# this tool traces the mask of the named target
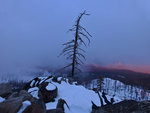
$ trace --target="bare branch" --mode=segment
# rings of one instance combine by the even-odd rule
[[[63,52],[67,51],[74,48],[74,45],[70,45],[66,47],[63,49]]]
[[[78,68],[76,67],[74,68],[80,72],[83,72]]]
[[[80,56],[85,59],[86,59],[84,55],[80,53],[77,52],[76,54]]]
[[[81,64],[80,63],[76,61],[76,65],[80,65],[81,67]]]
[[[68,65],[62,68],[64,68],[64,69],[71,66],[72,64],[72,63]]]
[[[92,36],[84,27],[80,26],[79,27],[80,29],[85,31],[91,38]]]
[[[86,51],[81,48],[78,47],[77,49],[82,51],[82,52],[86,53]]]
[[[67,52],[71,51],[73,48],[74,47],[70,48],[64,48],[62,52],[61,52],[59,56],[63,55]]]
[[[65,53],[62,54],[65,56],[71,53],[73,53],[73,51],[69,51]]]
[[[67,55],[66,59],[73,59],[73,54],[72,54],[68,56]]]
[[[75,42],[73,41],[75,40],[72,40],[68,42],[63,44],[63,45],[67,45]]]
[[[80,34],[86,38],[87,38],[87,39],[89,42],[90,44],[90,40],[89,37],[85,34],[81,32],[78,33]]]
[[[83,64],[84,64],[82,60],[77,56],[76,55],[77,60]]]
[[[88,46],[86,44],[78,34],[78,38],[81,42],[82,43],[86,46]]]

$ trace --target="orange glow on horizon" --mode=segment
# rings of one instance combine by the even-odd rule
[[[118,63],[106,65],[107,66],[103,66],[96,64],[90,66],[92,66],[97,69],[116,69],[123,70],[121,69],[125,70],[129,70],[137,72],[146,73],[150,74],[150,66],[146,65],[136,65],[128,64],[124,64],[120,62],[118,62]]]

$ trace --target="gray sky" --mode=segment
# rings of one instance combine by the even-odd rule
[[[103,65],[112,64],[119,62],[126,64],[141,65],[150,65],[150,23],[150,0],[1,0],[0,3],[0,66],[1,70],[19,66],[25,67],[43,64],[49,64],[53,66],[60,65],[65,62],[63,57],[57,57],[60,52],[62,47],[61,44],[72,39],[73,37],[71,33],[67,33],[67,31],[74,23],[79,13],[85,10],[92,15],[82,18],[82,25],[86,27],[88,31],[92,34],[91,43],[90,47],[86,48],[87,63],[98,63]]]

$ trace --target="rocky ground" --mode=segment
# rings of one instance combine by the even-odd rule
[[[9,85],[11,84],[0,84],[0,113],[91,113],[89,112],[96,113],[150,113],[150,101],[138,102],[130,100],[121,101],[117,99],[119,98],[114,98],[116,102],[117,103],[108,105],[104,102],[104,106],[102,107],[98,106],[94,107],[92,107],[91,100],[97,105],[98,105],[99,101],[97,94],[93,91],[85,89],[83,86],[77,86],[77,82],[74,82],[74,80],[70,78],[66,78],[49,76],[50,77],[38,77],[32,80],[25,84],[25,86],[21,89],[17,90],[13,90],[13,88]],[[110,100],[109,96],[106,97]]]
[[[92,113],[150,113],[150,101],[136,102],[138,101],[128,100],[124,100],[124,101],[111,105],[107,105],[102,107],[96,108],[98,109],[93,109]]]

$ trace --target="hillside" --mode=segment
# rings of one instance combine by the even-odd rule
[[[115,80],[118,80],[126,84],[127,85],[134,85],[145,88],[146,89],[150,89],[150,74],[144,73],[135,72],[130,70],[123,70],[115,69],[99,68],[95,67],[91,66],[91,67],[89,66],[85,75],[87,75],[83,77],[85,77],[84,80],[89,81],[93,79],[95,79],[101,77],[106,77],[111,78]]]

